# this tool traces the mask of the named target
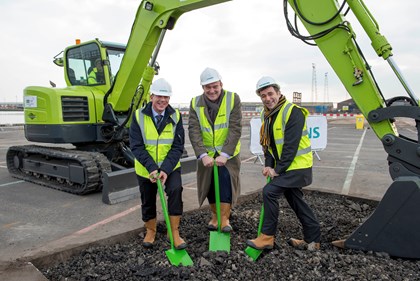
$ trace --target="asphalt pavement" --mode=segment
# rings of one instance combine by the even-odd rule
[[[138,234],[143,225],[140,216],[139,198],[112,205],[103,204],[100,193],[83,196],[74,195],[15,179],[10,176],[7,170],[5,159],[7,148],[13,145],[30,144],[25,140],[22,126],[0,129],[0,280],[43,280],[42,275],[36,274],[31,262],[38,265],[64,259],[90,244],[117,241]],[[305,189],[336,193],[363,198],[380,200],[392,181],[388,172],[387,155],[384,151],[381,143],[367,124],[363,129],[355,129],[355,118],[328,119],[328,136],[327,147],[322,151],[317,152],[319,159],[314,158],[314,177],[313,184]],[[242,188],[241,194],[245,195],[260,191],[265,181],[261,174],[262,166],[249,150],[250,128],[244,125],[243,131],[241,156],[242,162],[241,176]],[[184,194],[184,211],[192,211],[198,208],[195,173],[183,175]],[[406,135],[416,136],[411,124],[402,121],[400,126]],[[188,138],[185,145],[189,155],[193,155]],[[158,215],[162,220],[162,214]]]

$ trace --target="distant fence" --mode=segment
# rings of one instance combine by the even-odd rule
[[[324,116],[328,118],[330,117],[334,118],[335,117],[355,117],[361,114],[351,113],[316,113],[310,115],[319,116]],[[250,111],[242,111],[243,118],[244,117],[258,117],[260,116],[260,112]],[[187,117],[189,116],[189,111],[180,111],[181,115]]]
[[[16,125],[20,125],[24,124],[24,118],[23,111],[0,111],[0,126]],[[340,118],[355,117],[359,114],[347,113],[338,114],[332,113],[322,113],[318,114],[311,114],[313,115],[324,116],[328,119],[333,118]],[[249,111],[242,111],[242,114],[244,122],[243,125],[249,125],[249,120],[254,117],[259,117],[261,112]],[[185,124],[189,115],[189,111],[179,111],[183,117]]]

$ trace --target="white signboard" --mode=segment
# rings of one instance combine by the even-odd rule
[[[314,116],[316,115],[307,117],[307,124],[308,132],[311,143],[311,147],[313,151],[320,151],[325,149],[327,144],[327,120],[325,116]],[[257,118],[252,118],[250,122],[250,149],[251,153],[257,156],[263,155],[263,151],[259,141],[260,134],[260,130],[262,122],[258,116]]]
[[[327,145],[327,120],[325,116],[320,116],[315,115],[311,116],[308,116],[307,120],[307,124],[308,132],[311,143],[311,147],[313,151],[320,151],[325,149]]]

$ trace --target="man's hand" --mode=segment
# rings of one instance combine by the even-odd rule
[[[224,166],[226,163],[228,159],[227,157],[220,155],[216,157],[215,161],[217,166]]]
[[[268,167],[264,167],[262,173],[264,177],[268,177],[269,175],[269,169],[270,171],[271,167],[266,166]]]
[[[162,184],[162,186],[164,186],[168,176],[165,172],[161,170],[161,172],[159,174],[159,178]]]
[[[272,179],[277,176],[279,176],[279,174],[277,174],[275,170],[272,168],[270,168],[269,171],[268,177],[269,175],[271,179]]]
[[[202,158],[202,162],[205,167],[212,167],[214,162],[214,161],[213,157],[211,157],[207,155]]]
[[[156,170],[152,171],[149,175],[149,178],[152,183],[156,183],[158,176],[158,170]]]

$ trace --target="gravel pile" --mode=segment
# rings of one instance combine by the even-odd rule
[[[420,261],[390,258],[387,254],[338,249],[332,246],[330,242],[350,234],[376,207],[377,202],[348,198],[338,195],[315,192],[306,192],[306,200],[313,208],[321,222],[322,238],[320,251],[312,252],[294,249],[286,243],[289,237],[301,238],[300,224],[284,199],[280,200],[281,210],[279,221],[279,229],[274,249],[263,253],[255,263],[244,253],[246,239],[255,238],[259,219],[259,213],[262,202],[260,195],[254,195],[236,207],[232,212],[231,221],[234,231],[231,235],[231,252],[208,252],[209,234],[205,227],[209,219],[208,210],[198,210],[184,215],[181,225],[181,235],[189,243],[188,252],[194,262],[194,266],[184,267],[175,267],[170,264],[164,252],[170,246],[166,241],[166,228],[163,222],[158,224],[157,242],[153,249],[146,249],[141,246],[143,231],[136,239],[112,245],[91,247],[66,262],[53,267],[40,269],[49,280],[85,281],[95,280],[255,280],[420,280]]]

